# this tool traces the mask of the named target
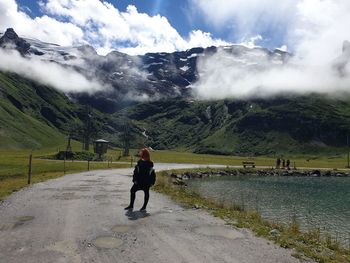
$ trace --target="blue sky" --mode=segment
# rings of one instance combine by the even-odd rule
[[[124,0],[106,0],[115,6],[119,11],[124,12],[129,5],[134,5],[140,13],[145,13],[151,16],[160,15],[166,17],[170,23],[178,32],[182,37],[186,38],[192,30],[199,30],[210,33],[213,38],[221,39],[230,43],[236,43],[242,41],[242,36],[235,34],[235,25],[231,24],[220,26],[213,25],[207,17],[201,13],[196,11],[196,8],[190,0],[154,0],[150,1],[140,0],[134,0],[130,1]],[[255,44],[259,44],[265,47],[273,48],[282,46],[284,38],[281,34],[273,34],[265,29],[260,32],[254,32],[254,34],[263,34],[264,36],[262,40],[258,39]],[[25,0],[17,0],[16,2],[21,10],[33,18],[44,15],[44,13],[39,6],[39,1]],[[285,31],[285,28],[280,27],[281,32]],[[253,35],[248,36],[252,37]]]
[[[152,16],[159,14],[168,18],[172,25],[183,35],[187,35],[189,31],[191,31],[192,27],[186,13],[188,9],[188,4],[187,0],[150,0],[135,0],[131,1],[123,0],[107,0],[111,3],[121,11],[125,11],[128,5],[132,5],[136,6],[139,12],[146,13]],[[28,7],[33,12],[25,11],[32,17],[43,15],[39,7],[38,1],[28,0],[17,0],[18,4],[23,7]],[[195,26],[201,26],[199,25],[192,25]]]
[[[326,50],[322,50],[318,53],[334,55],[344,39],[348,39],[348,16],[350,5],[348,0],[215,0],[107,0],[103,2],[99,0],[0,0],[0,32],[11,26],[21,35],[67,46],[85,44],[90,44],[101,54],[106,54],[114,49],[130,54],[142,54],[148,52],[172,52],[176,50],[183,50],[199,46],[204,47],[215,45],[243,44],[251,47],[260,46],[271,49],[280,48],[304,56],[311,52],[320,57],[314,48],[322,43],[327,43],[324,49],[332,47],[332,54]]]
[[[302,0],[285,0],[283,4],[275,4],[279,1],[272,0],[186,0],[105,0],[103,7],[100,0],[88,0],[84,1],[72,0],[67,1],[63,0],[7,0],[7,8],[16,4],[19,13],[26,13],[33,21],[29,21],[33,28],[33,33],[20,27],[19,33],[64,45],[70,45],[83,42],[92,45],[101,53],[107,53],[113,49],[117,49],[128,53],[135,54],[153,51],[171,51],[198,46],[222,45],[236,43],[244,43],[251,46],[259,45],[271,49],[282,47],[287,44],[286,38],[295,3]],[[114,16],[121,16],[129,30],[126,34],[130,33],[129,37],[114,36],[111,31],[113,26],[114,33],[118,29],[117,25],[113,25],[112,15],[109,11],[114,8],[119,13]],[[142,14],[147,14],[144,30],[137,24],[139,32],[135,33],[132,19],[128,21],[124,16],[132,12],[127,8],[134,5],[137,10],[136,20],[141,19]],[[35,32],[41,24],[52,26],[51,33]],[[87,14],[83,21],[90,24],[88,29],[85,25],[77,24],[77,20],[82,21],[79,12]],[[100,17],[94,16],[91,5],[100,6]],[[149,33],[148,40],[138,38],[139,34]],[[174,34],[165,36],[167,31],[171,31],[176,30],[180,38]],[[62,24],[58,30],[56,21],[69,23],[72,25]],[[166,18],[170,26],[164,21],[154,18],[158,16]],[[105,28],[101,28],[101,24],[112,24]],[[58,32],[61,36],[54,36],[52,32]],[[72,36],[80,34],[84,34],[80,38]],[[2,24],[12,25],[9,20]],[[150,24],[159,23],[159,28]],[[96,32],[92,32],[92,27],[96,27]],[[90,25],[92,20],[95,25]],[[112,7],[105,3],[111,3]],[[99,36],[90,37],[95,34]]]
[[[228,33],[223,30],[218,30],[205,23],[201,17],[193,16],[190,11],[189,2],[185,0],[131,0],[133,1],[126,0],[106,0],[109,2],[121,11],[125,11],[128,5],[132,5],[136,6],[139,12],[146,13],[152,16],[159,14],[166,17],[182,36],[187,36],[192,29],[199,29],[203,31],[212,33],[214,36],[225,39],[229,39]],[[23,8],[22,10],[32,17],[40,16],[43,15],[39,6],[38,1],[28,0],[17,0],[18,5]],[[22,7],[28,7],[31,11],[27,10]]]

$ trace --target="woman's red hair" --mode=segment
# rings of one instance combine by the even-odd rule
[[[151,161],[150,157],[150,153],[148,149],[145,148],[141,150],[141,159],[142,159],[146,161]]]

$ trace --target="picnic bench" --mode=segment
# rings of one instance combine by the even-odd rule
[[[243,161],[242,164],[244,168],[250,167],[255,168],[255,162],[251,161]]]

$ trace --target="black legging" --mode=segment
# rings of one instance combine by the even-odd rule
[[[130,196],[130,203],[129,207],[133,207],[134,206],[134,202],[136,197],[136,192],[140,190],[143,190],[144,192],[144,203],[141,209],[146,209],[149,199],[149,187],[147,186],[141,186],[137,184],[134,184],[130,190],[131,195]]]

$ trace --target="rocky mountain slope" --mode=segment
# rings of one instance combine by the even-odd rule
[[[308,154],[322,153],[332,154],[345,152],[346,137],[350,129],[350,98],[346,96],[331,98],[313,94],[302,96],[291,96],[267,99],[204,101],[193,100],[192,87],[201,73],[197,67],[199,59],[203,59],[219,52],[230,55],[238,67],[251,67],[258,70],[262,66],[279,66],[287,62],[291,55],[279,50],[271,51],[261,48],[251,49],[238,45],[226,47],[194,48],[186,51],[170,53],[151,53],[140,56],[131,56],[115,51],[105,56],[99,56],[91,46],[64,47],[31,39],[19,37],[13,30],[9,29],[0,38],[0,47],[6,51],[16,49],[24,58],[37,58],[54,63],[83,74],[88,78],[95,79],[112,88],[91,94],[87,93],[66,93],[14,73],[0,72],[0,148],[38,148],[51,145],[63,140],[69,132],[74,138],[81,140],[87,120],[93,124],[95,130],[94,137],[102,137],[111,141],[113,145],[121,146],[121,140],[126,124],[129,128],[133,147],[150,146],[155,149],[178,149],[206,153],[250,155],[272,155],[281,153]],[[336,66],[341,74],[349,60],[347,44],[345,42],[343,55],[338,59]],[[264,57],[265,65],[257,63]]]
[[[112,113],[119,109],[126,103],[135,101],[154,100],[178,97],[185,98],[190,98],[192,94],[192,86],[198,79],[200,73],[197,67],[197,59],[205,59],[219,52],[226,54],[234,59],[237,67],[248,67],[257,68],[264,66],[283,65],[291,55],[279,50],[271,51],[261,48],[250,48],[240,45],[235,45],[223,47],[193,48],[189,50],[171,53],[149,53],[139,56],[132,56],[115,51],[103,56],[98,55],[92,46],[64,47],[49,43],[45,43],[38,40],[19,37],[13,29],[8,29],[0,39],[0,47],[11,49],[16,49],[24,56],[30,58],[39,58],[44,61],[48,61],[59,64],[81,73],[91,79],[96,79],[106,87],[110,88],[93,94],[83,93],[71,93],[71,97],[82,103],[86,103],[104,112]],[[268,65],[263,65],[260,61],[262,57],[268,61]]]
[[[336,98],[328,98],[321,95],[311,94],[313,95],[271,99],[206,101],[190,101],[173,99],[169,101],[159,101],[137,105],[124,110],[134,124],[145,131],[144,136],[145,143],[157,149],[167,149],[172,148],[185,149],[199,153],[250,155],[272,155],[284,153],[317,154],[332,154],[345,152],[347,134],[350,129],[350,97]]]

